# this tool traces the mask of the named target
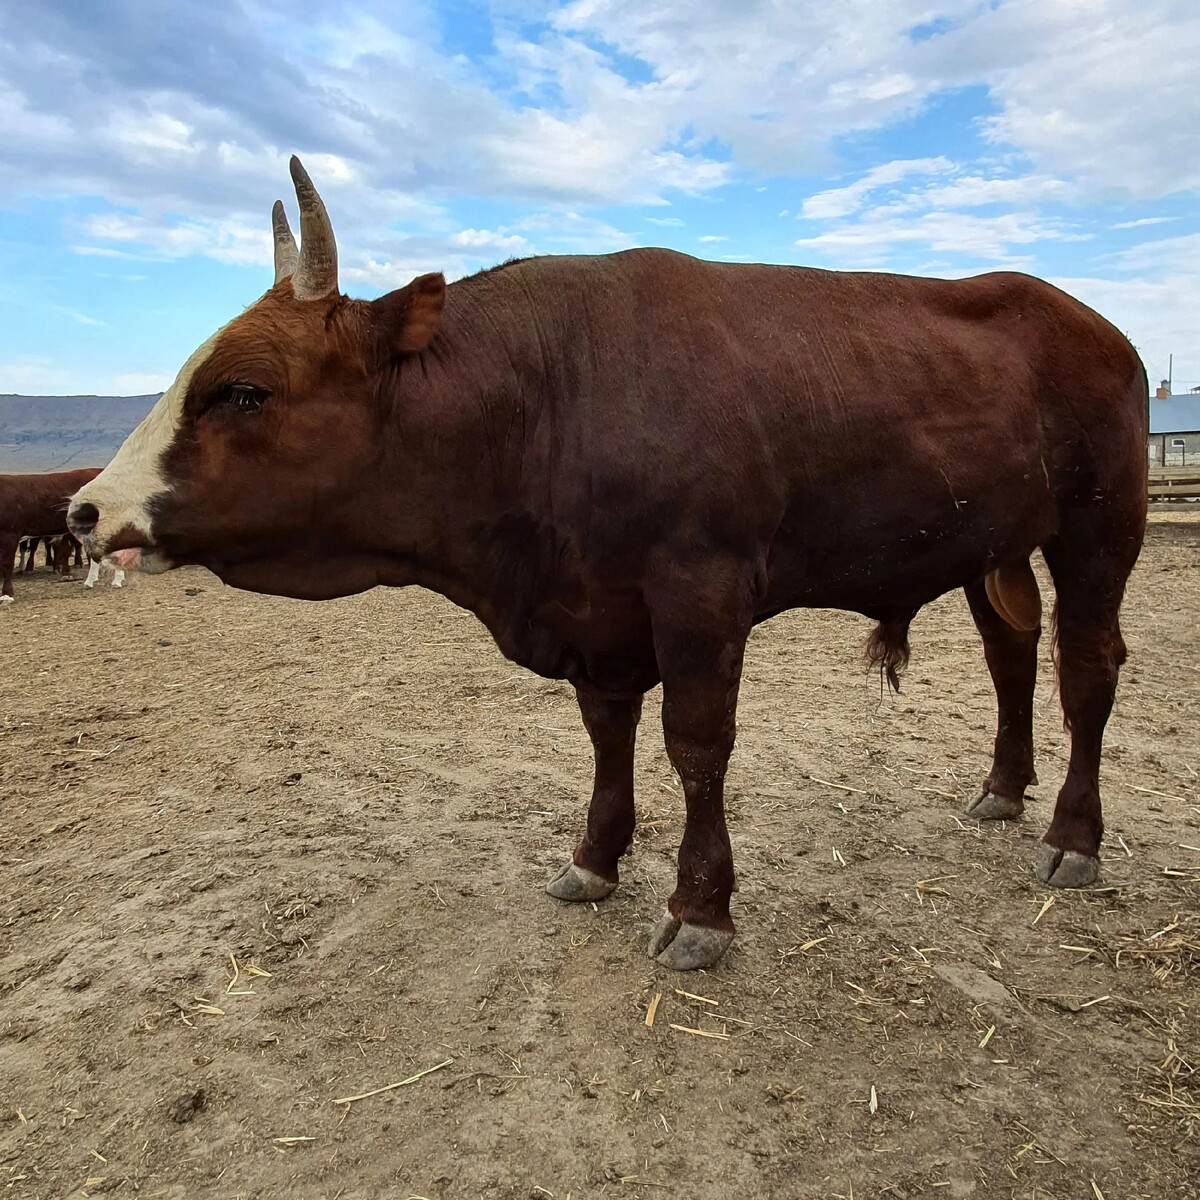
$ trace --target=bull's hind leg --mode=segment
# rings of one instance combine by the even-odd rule
[[[594,747],[595,763],[594,785],[585,834],[571,861],[546,887],[547,893],[561,900],[575,902],[601,899],[611,893],[619,882],[618,861],[631,844],[635,823],[633,772],[636,734],[643,698],[612,699],[578,687],[577,697],[582,717]]]
[[[1025,788],[1036,781],[1033,750],[1033,702],[1037,671],[1037,649],[1041,631],[1039,626],[1029,631],[1016,629],[999,615],[988,597],[984,582],[980,580],[964,588],[973,618],[983,641],[985,658],[997,695],[998,715],[992,768],[983,782],[981,794],[966,808],[966,815],[980,820],[1015,819],[1023,815]]]
[[[1068,771],[1037,858],[1036,871],[1040,881],[1054,886],[1081,887],[1093,883],[1099,872],[1098,853],[1103,831],[1099,778],[1103,735],[1113,704],[1119,669],[1127,655],[1117,616],[1124,588],[1140,545],[1140,535],[1097,530],[1098,516],[1087,514],[1063,519],[1059,533],[1042,548],[1055,584],[1059,687],[1065,722],[1072,738]]]

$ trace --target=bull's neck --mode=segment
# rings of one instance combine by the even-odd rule
[[[424,585],[476,613],[498,638],[517,611],[530,605],[529,587],[513,586],[524,569],[549,488],[552,451],[545,426],[553,417],[544,314],[533,312],[526,293],[502,280],[467,280],[450,288],[439,334],[421,356],[401,360],[385,383],[384,481],[381,491],[388,497],[379,516],[393,532],[397,553],[393,575],[381,582]]]

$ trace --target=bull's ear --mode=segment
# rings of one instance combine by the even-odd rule
[[[402,288],[387,294],[370,303],[375,337],[377,358],[381,362],[398,355],[422,350],[428,345],[438,324],[445,300],[446,286],[444,277],[440,272],[421,276]]]

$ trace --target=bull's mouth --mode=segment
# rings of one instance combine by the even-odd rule
[[[171,570],[174,564],[153,542],[147,533],[127,524],[102,542],[93,536],[81,538],[90,556],[95,559],[108,558],[124,570],[136,569],[148,574],[157,574]]]
[[[174,564],[155,547],[136,547],[113,551],[108,556],[116,565],[125,570],[138,570],[147,574],[158,574],[171,570]]]

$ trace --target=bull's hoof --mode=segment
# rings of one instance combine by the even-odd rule
[[[1038,850],[1035,871],[1039,881],[1049,886],[1067,888],[1082,888],[1090,885],[1098,879],[1100,868],[1099,859],[1072,851],[1063,851],[1043,841]]]
[[[651,934],[649,945],[649,955],[666,968],[677,971],[688,971],[712,966],[721,959],[734,938],[733,931],[720,930],[683,922],[668,911],[656,924]]]
[[[568,902],[580,902],[601,900],[611,894],[617,886],[617,881],[611,881],[573,863],[569,863],[545,887],[546,892],[557,899]]]
[[[0,596],[0,605],[9,604],[13,603],[16,597],[8,595]]]
[[[1021,818],[1024,812],[1024,799],[1015,799],[998,795],[985,789],[981,795],[969,804],[963,815],[978,820],[1015,820]]]

